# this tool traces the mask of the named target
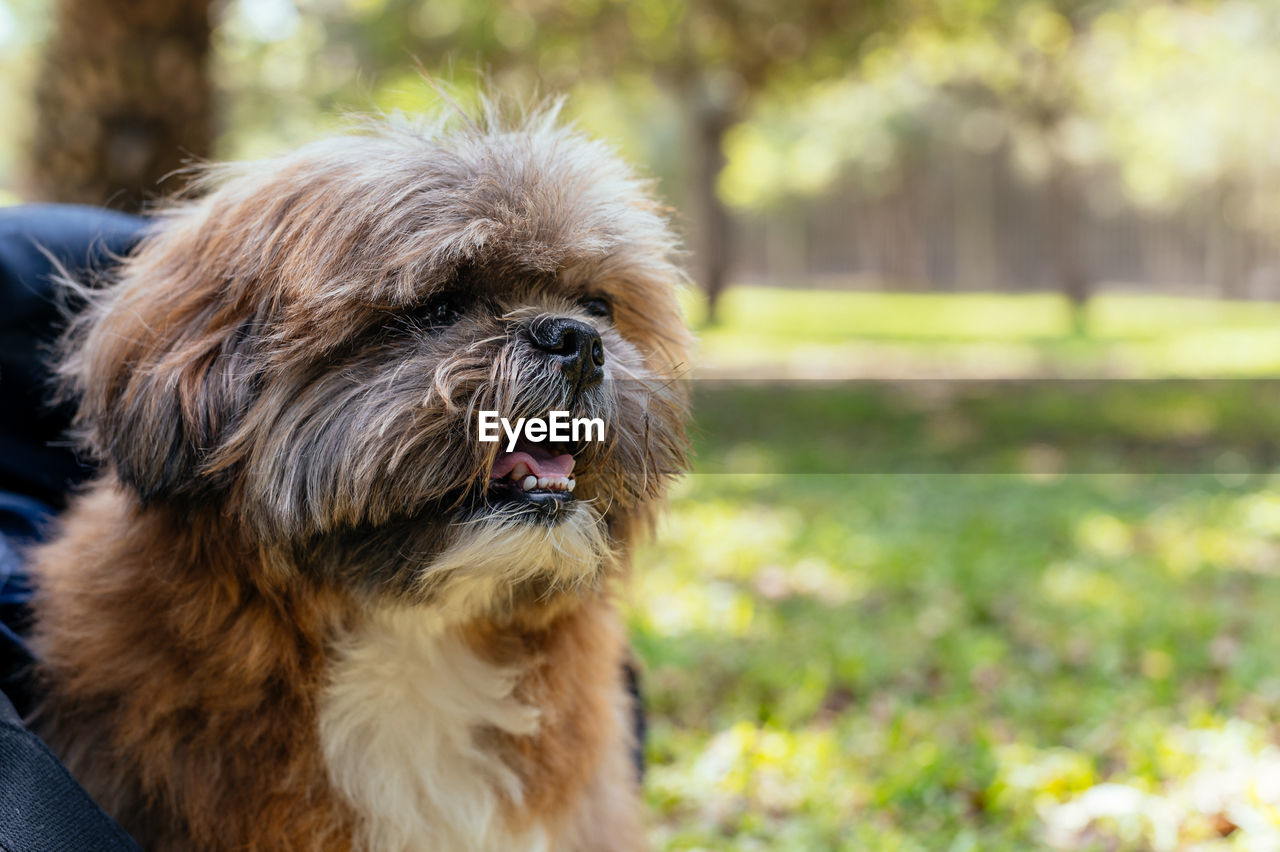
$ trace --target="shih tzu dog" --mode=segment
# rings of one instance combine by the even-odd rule
[[[681,279],[664,210],[609,150],[562,126],[550,110],[507,124],[487,112],[416,127],[391,122],[264,162],[210,169],[199,192],[160,211],[148,235],[100,287],[75,286],[88,302],[71,323],[57,357],[62,394],[77,401],[77,440],[102,463],[102,474],[71,504],[55,538],[32,555],[38,588],[36,638],[47,696],[32,721],[78,779],[146,848],[160,850],[626,850],[644,847],[624,665],[626,643],[611,598],[672,477],[684,468],[686,399],[680,385],[688,340],[675,297]],[[480,440],[480,415],[535,419],[553,412],[605,424],[587,440]]]

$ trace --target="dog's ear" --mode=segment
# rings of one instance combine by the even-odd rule
[[[199,262],[196,245],[184,244],[182,221],[176,229],[158,228],[121,267],[116,282],[88,295],[89,305],[75,318],[63,340],[59,368],[62,395],[78,399],[75,425],[81,442],[147,502],[160,497],[205,495],[226,481],[227,471],[206,472],[204,463],[250,405],[256,382],[251,370],[256,321],[249,307],[228,302],[226,284],[207,255]]]

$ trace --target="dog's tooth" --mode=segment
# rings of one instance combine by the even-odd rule
[[[523,462],[519,462],[514,467],[510,475],[514,480],[519,481],[530,474],[530,470],[527,464]]]
[[[568,479],[567,483],[566,490],[570,492],[573,492],[576,483],[576,479]]]
[[[549,481],[547,477],[538,477],[536,481],[539,488],[545,489]]]
[[[523,490],[527,491],[535,488],[538,484],[538,478],[532,475],[528,475],[523,479],[522,486]]]

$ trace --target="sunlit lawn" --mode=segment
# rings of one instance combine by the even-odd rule
[[[1265,382],[1178,382],[962,384],[923,392],[880,383],[787,386],[697,383],[698,472],[681,483],[658,543],[644,551],[633,594],[632,635],[645,665],[651,728],[647,787],[657,844],[669,849],[1280,849],[1280,635],[1280,477],[1271,475],[1280,428],[1280,392]],[[1138,325],[1160,326],[1150,337],[1174,342],[1177,322],[1206,339],[1251,327],[1260,338],[1273,332],[1240,304],[1184,310],[1163,299],[1129,320],[1116,316],[1114,339],[1138,340]],[[962,296],[922,298],[917,337],[922,351],[957,335],[976,314]],[[708,337],[708,357],[746,343],[768,317],[745,313]],[[900,320],[842,316],[827,310],[817,322],[870,333]],[[742,292],[778,308],[820,296]],[[1238,372],[1261,376],[1274,353],[1262,346]],[[1069,340],[1082,364],[1112,341]],[[802,336],[795,325],[769,334],[788,347]],[[871,304],[876,297],[841,294],[843,307]]]
[[[747,375],[756,367],[771,375],[823,376],[828,370],[841,377],[849,372],[885,377],[921,370],[930,374],[1023,376],[1034,375],[1204,376],[1280,374],[1280,304],[1109,294],[1094,299],[1088,312],[1089,337],[1075,337],[1066,304],[1054,294],[895,294],[744,287],[728,291],[722,303],[723,324],[703,331],[700,365]],[[695,324],[701,320],[701,303],[689,298],[689,312]]]

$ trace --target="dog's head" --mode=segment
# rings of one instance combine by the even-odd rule
[[[508,594],[513,584],[546,589],[587,578],[607,564],[684,464],[685,397],[680,387],[688,340],[674,296],[682,275],[672,261],[673,242],[661,209],[642,184],[606,149],[540,115],[507,128],[491,120],[419,129],[390,126],[317,144],[276,160],[213,170],[204,195],[162,212],[153,231],[77,319],[67,335],[61,368],[65,386],[81,400],[77,422],[85,442],[144,503],[218,514],[268,548],[367,589],[429,598],[465,574],[471,595]],[[545,443],[480,441],[482,411],[516,421],[556,412],[604,422],[603,439]]]

